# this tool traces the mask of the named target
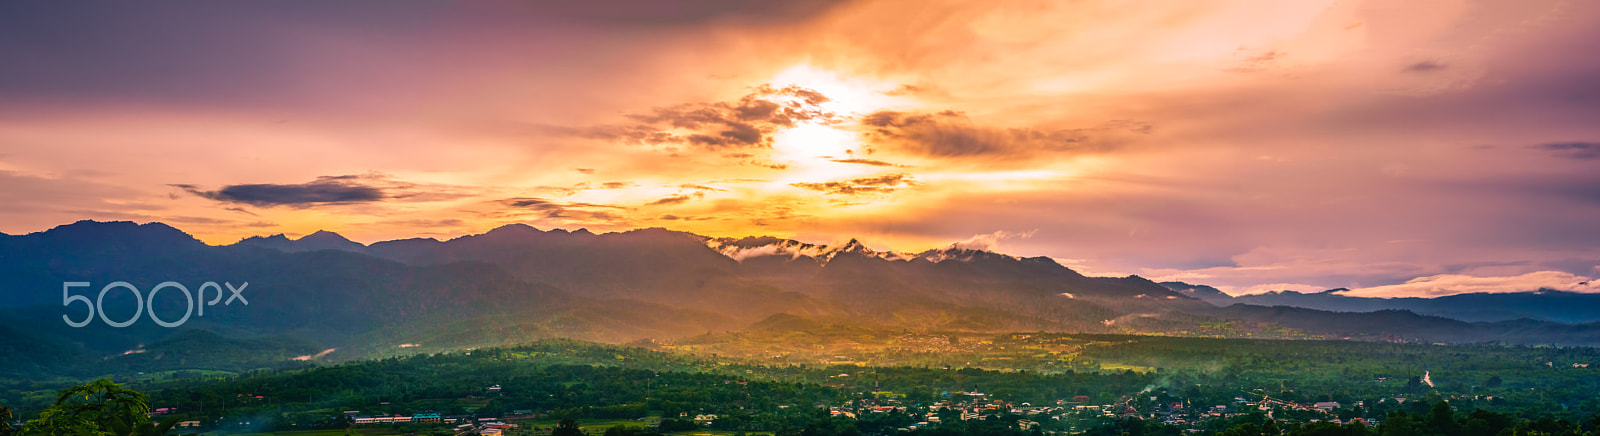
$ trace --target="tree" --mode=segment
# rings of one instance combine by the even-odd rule
[[[10,436],[14,434],[15,430],[11,425],[10,421],[13,417],[12,411],[8,407],[0,406],[0,436]]]
[[[1403,391],[1410,393],[1418,393],[1425,392],[1425,388],[1422,387],[1421,378],[1420,376],[1411,376],[1408,380]]]
[[[1500,434],[1503,430],[1511,428],[1513,423],[1510,417],[1506,415],[1487,411],[1482,409],[1478,409],[1469,414],[1465,422],[1462,426],[1462,434],[1466,436],[1494,436]]]
[[[1421,436],[1422,432],[1419,423],[1403,410],[1390,413],[1384,422],[1378,426],[1378,433],[1382,436]]]
[[[1220,433],[1221,436],[1263,436],[1263,433],[1260,427],[1252,423],[1243,423],[1234,426]]]
[[[552,431],[551,436],[583,436],[584,434],[574,419],[568,418],[560,421]]]
[[[1453,411],[1446,401],[1441,401],[1434,404],[1429,414],[1426,422],[1426,426],[1431,433],[1449,436],[1459,436],[1461,433],[1461,428],[1454,418]]]
[[[498,418],[506,413],[506,407],[497,399],[495,399],[490,401],[478,410],[475,415],[481,418]]]
[[[119,423],[113,423],[113,435],[120,436],[166,436],[179,421],[179,417],[170,417],[159,423],[145,422],[130,427]]]
[[[693,420],[685,419],[677,419],[669,418],[667,419],[663,419],[658,425],[658,430],[664,433],[699,429]]]
[[[106,435],[125,436],[135,431],[156,430],[142,426],[149,423],[146,414],[149,410],[145,394],[124,388],[109,380],[101,379],[82,385],[75,386],[59,392],[55,403],[43,411],[38,418],[28,421],[24,434],[30,436],[69,436]]]

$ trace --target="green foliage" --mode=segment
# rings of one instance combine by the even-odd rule
[[[180,417],[170,417],[158,423],[150,422],[145,422],[134,425],[130,427],[117,422],[113,423],[113,436],[166,436],[179,421]]]
[[[1040,346],[1073,350],[1084,361],[1152,369],[1141,371],[1028,371],[836,365],[763,365],[736,359],[676,354],[571,341],[546,341],[519,347],[394,358],[304,369],[248,372],[228,379],[184,378],[160,382],[147,404],[184,410],[189,418],[208,423],[253,422],[248,428],[221,428],[254,432],[349,427],[341,411],[358,410],[371,415],[443,411],[450,415],[475,410],[480,417],[496,417],[510,410],[530,410],[558,421],[613,420],[597,426],[623,435],[706,429],[681,415],[717,414],[709,429],[722,432],[774,432],[790,434],[895,434],[936,414],[941,422],[916,428],[915,434],[1031,434],[1033,421],[1047,434],[1070,432],[1099,436],[1176,436],[1190,429],[1204,436],[1587,436],[1600,421],[1584,421],[1600,410],[1592,394],[1600,382],[1588,369],[1544,362],[1583,362],[1600,354],[1588,349],[1241,340],[1083,335],[1017,334],[996,338],[991,345],[1006,352]],[[1091,406],[1116,405],[1110,413],[1186,420],[1190,425],[1166,425],[1155,419],[1102,417],[1101,410],[1072,412],[1065,418],[1011,414],[1008,407],[982,412],[987,419],[961,421],[959,413],[929,408],[937,402],[1055,405],[1058,399]],[[124,427],[108,422],[83,435],[124,436],[160,426],[136,420]],[[432,435],[439,428],[420,424],[398,424],[392,431]],[[66,407],[87,407],[80,415],[91,416],[92,407],[67,404],[48,410],[50,419],[68,422]],[[55,400],[86,404],[91,383]],[[1290,406],[1321,401],[1340,402],[1332,411]],[[1476,386],[1463,380],[1487,380],[1502,377],[1503,387]],[[855,419],[831,415],[821,404],[855,412]],[[1265,398],[1273,401],[1270,420],[1255,404]],[[902,408],[881,412],[862,411],[891,401]],[[1417,375],[1426,367],[1437,387],[1428,387]],[[1227,417],[1205,414],[1215,406],[1227,406]],[[1336,424],[1362,418],[1382,425]],[[76,432],[44,432],[38,435],[79,436]],[[503,386],[485,399],[484,387]]]
[[[507,412],[505,405],[500,400],[496,399],[497,400],[491,400],[476,411],[475,416],[482,418],[499,418]]]
[[[640,426],[619,425],[608,428],[603,436],[658,436],[662,434],[658,431],[652,431]]]
[[[693,420],[687,419],[676,419],[670,418],[662,420],[658,427],[659,430],[663,432],[673,432],[694,430],[698,429],[698,425]]]
[[[38,418],[29,421],[22,432],[27,436],[75,436],[104,435],[123,436],[132,434],[133,429],[142,429],[141,425],[149,423],[145,415],[149,410],[145,394],[124,388],[109,380],[101,379],[86,384],[73,387],[60,391],[54,404],[43,411]]]
[[[122,387],[108,380],[101,379],[85,384],[72,387],[58,392],[56,403],[44,410],[37,419],[30,420],[20,431],[11,427],[8,420],[12,418],[10,409],[0,407],[0,435],[43,436],[167,436],[179,421],[179,417],[171,417],[158,423],[149,422],[145,415],[149,411],[145,394]]]
[[[575,420],[569,418],[561,421],[558,424],[552,431],[551,436],[583,436],[584,434],[582,430],[578,427]]]
[[[10,408],[4,406],[0,406],[0,436],[10,436],[14,434],[15,430],[12,426],[11,421],[14,417]]]

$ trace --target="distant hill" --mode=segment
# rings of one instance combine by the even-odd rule
[[[1202,300],[1208,303],[1219,306],[1227,306],[1235,303],[1234,298],[1212,286],[1190,284],[1182,282],[1170,281],[1172,282],[1161,282],[1160,285],[1178,293]]]
[[[82,221],[27,235],[0,235],[0,278],[6,297],[0,303],[0,374],[94,373],[103,370],[240,369],[512,344],[557,337],[615,343],[691,337],[744,330],[769,339],[802,330],[846,339],[852,332],[919,331],[1219,334],[1271,337],[1289,327],[1302,336],[1433,341],[1593,344],[1592,326],[1533,322],[1481,325],[1404,313],[1357,314],[1233,305],[1239,301],[1207,286],[1155,282],[1139,277],[1088,277],[1044,257],[1026,258],[953,246],[914,254],[876,251],[854,241],[832,247],[771,237],[720,239],[656,228],[601,234],[513,225],[450,240],[404,239],[364,245],[327,231],[293,239],[280,235],[248,238],[227,246],[209,246],[166,224]],[[148,317],[152,311],[170,322],[179,318],[189,303],[177,289],[163,290],[133,325],[116,329],[97,319],[81,329],[68,326],[61,316],[79,320],[88,310],[81,300],[63,308],[62,282],[90,282],[73,293],[95,301],[104,285],[120,279],[148,293],[158,282],[175,281],[196,292],[207,281],[246,287],[245,302],[225,303],[213,292],[180,328],[161,328]],[[128,320],[140,306],[127,290],[113,290],[99,302],[109,320]]]
[[[319,232],[294,240],[281,235],[248,238],[228,246],[209,246],[167,225],[83,221],[32,234],[0,236],[0,275],[9,298],[0,301],[0,327],[18,332],[0,346],[38,351],[39,356],[0,360],[7,367],[47,368],[62,360],[119,356],[135,360],[157,356],[150,347],[190,330],[210,332],[228,340],[294,343],[306,349],[337,349],[316,359],[336,360],[409,351],[429,351],[525,342],[550,336],[619,343],[647,338],[668,338],[743,329],[779,313],[869,325],[924,329],[1105,331],[1102,321],[1133,313],[1161,313],[1204,306],[1145,279],[1086,277],[1045,258],[1022,259],[994,253],[953,248],[903,256],[878,253],[855,242],[837,247],[813,246],[815,256],[750,255],[734,258],[719,250],[719,240],[656,228],[604,234],[513,225],[447,241],[408,239],[362,245],[330,232]],[[89,310],[80,302],[62,307],[62,282],[89,282],[73,292],[93,300],[112,281],[132,282],[145,296],[158,282],[175,281],[195,293],[205,281],[246,286],[244,302],[201,306],[178,330],[158,326],[145,315],[126,328],[112,328],[97,318],[81,329],[65,325],[63,313],[76,320]],[[109,320],[126,320],[140,306],[129,291],[117,288],[99,302]],[[169,321],[180,318],[189,304],[180,291],[165,289],[147,310]],[[768,242],[799,246],[799,242],[773,239]]]
[[[1188,284],[1181,282],[1163,282],[1163,286],[1218,306],[1238,304],[1297,307],[1339,312],[1370,312],[1386,310],[1399,310],[1471,322],[1487,322],[1526,319],[1574,324],[1590,323],[1600,321],[1600,295],[1549,290],[1508,293],[1479,293],[1461,294],[1430,298],[1382,298],[1354,297],[1341,294],[1345,289],[1334,289],[1317,293],[1303,293],[1292,291],[1281,291],[1234,297],[1223,293],[1209,286]]]
[[[1402,310],[1384,310],[1360,313],[1336,312],[1281,306],[1268,307],[1244,304],[1236,304],[1219,310],[1215,313],[1229,319],[1271,324],[1277,326],[1319,332],[1361,340],[1422,342],[1534,344],[1570,346],[1600,346],[1600,323],[1568,324],[1523,319],[1519,320],[1490,322],[1468,322],[1440,317],[1422,315]]]

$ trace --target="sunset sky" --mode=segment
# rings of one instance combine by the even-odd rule
[[[601,232],[660,226],[711,236],[773,235],[826,244],[857,238],[873,249],[913,252],[961,243],[1021,256],[1048,256],[1083,272],[1210,284],[1232,293],[1348,287],[1354,295],[1392,296],[1555,289],[1600,292],[1600,205],[1600,2],[1584,1],[752,1],[641,1],[630,2],[212,2],[110,3],[91,10],[57,2],[5,3],[0,12],[0,232],[20,235],[83,219],[166,222],[214,245],[249,236],[331,230],[363,243],[418,236],[446,239],[513,223]]]

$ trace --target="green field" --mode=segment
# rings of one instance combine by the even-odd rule
[[[202,435],[209,436],[322,436],[344,436],[348,434],[352,434],[362,436],[380,436],[397,435],[402,433],[389,428],[360,428],[354,430],[348,431],[341,429],[331,429],[296,431],[284,431],[260,433],[239,433],[221,432],[223,431],[202,433]]]

